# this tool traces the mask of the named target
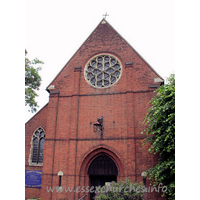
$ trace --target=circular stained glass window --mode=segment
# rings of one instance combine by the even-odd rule
[[[99,88],[105,88],[109,87],[113,85],[120,79],[122,72],[122,67],[121,63],[117,58],[112,55],[106,54],[102,54],[98,55],[89,60],[89,61],[86,65],[84,71],[84,75],[86,80],[91,86]]]

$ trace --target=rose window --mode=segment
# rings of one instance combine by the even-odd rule
[[[94,87],[100,88],[104,88],[109,87],[113,85],[120,79],[122,72],[122,67],[121,63],[117,58],[112,55],[105,54],[101,54],[101,55],[96,56],[89,60],[90,61],[86,64],[84,72],[85,78],[88,83]]]

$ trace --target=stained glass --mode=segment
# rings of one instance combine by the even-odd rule
[[[32,163],[37,163],[35,164],[42,163],[43,161],[44,146],[45,142],[45,133],[44,131],[41,127],[39,128],[34,132],[33,137],[33,141],[31,142],[33,142],[32,146],[33,144],[32,155]]]

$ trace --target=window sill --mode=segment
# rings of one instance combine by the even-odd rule
[[[29,166],[43,166],[43,163],[37,163],[39,164],[34,163],[30,163]]]

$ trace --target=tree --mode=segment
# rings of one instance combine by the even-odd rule
[[[27,53],[28,53],[25,48],[25,106],[30,106],[31,110],[31,112],[35,112],[37,111],[36,107],[38,107],[38,105],[36,101],[35,102],[35,97],[39,95],[36,92],[37,89],[38,91],[41,84],[41,78],[38,72],[42,69],[41,68],[40,66],[36,67],[33,67],[40,64],[44,64],[45,63],[36,58],[31,61],[26,57]]]
[[[148,124],[147,125],[147,129],[141,134],[146,133],[147,137],[144,141],[144,145],[146,143],[150,144],[149,151],[152,153],[159,155],[158,164],[155,166],[147,170],[147,178],[153,180],[154,186],[160,183],[164,184],[168,188],[166,192],[167,199],[175,199],[175,76],[173,73],[168,79],[168,83],[159,87],[155,92],[157,93],[156,95],[150,102],[152,105],[148,111],[145,117],[144,123]]]

